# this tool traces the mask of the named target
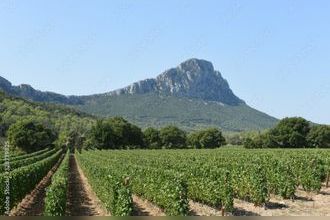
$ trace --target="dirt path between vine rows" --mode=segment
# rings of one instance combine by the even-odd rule
[[[46,195],[46,188],[50,185],[52,176],[56,171],[64,157],[64,154],[60,159],[47,174],[39,183],[31,193],[27,195],[26,196],[10,213],[10,216],[40,216],[43,214],[44,208],[45,202],[44,204],[44,199]]]
[[[67,208],[66,215],[71,216],[105,216],[110,215],[102,205],[100,201],[95,194],[89,184],[87,179],[84,175],[77,162],[75,156],[71,153],[69,160],[69,172]]]
[[[133,215],[136,216],[166,216],[163,210],[158,207],[152,203],[147,200],[141,198],[135,195],[132,196],[133,200]]]

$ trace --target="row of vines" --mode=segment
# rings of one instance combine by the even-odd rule
[[[113,215],[132,215],[132,193],[152,202],[162,208],[167,215],[189,215],[189,200],[197,201],[213,207],[230,211],[234,208],[234,197],[251,202],[257,206],[262,206],[268,202],[272,194],[281,196],[285,199],[294,199],[297,188],[310,192],[318,193],[330,170],[330,152],[325,150],[255,150],[233,149],[220,149],[216,150],[170,150],[152,151],[148,150],[120,151],[84,151],[77,155],[78,161],[99,197]]]
[[[63,149],[46,149],[34,153],[15,156],[9,157],[8,160],[3,160],[0,167],[0,215],[8,215],[11,209],[17,205],[25,196],[33,190],[36,186],[47,174],[51,169],[60,159],[63,154]]]

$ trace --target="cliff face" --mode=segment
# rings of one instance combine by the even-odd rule
[[[228,82],[222,77],[220,72],[214,70],[212,63],[204,60],[194,59],[190,59],[178,65],[178,67],[169,69],[153,79],[142,80],[122,89],[117,90],[109,93],[110,95],[131,94],[144,94],[152,92],[160,94],[201,99],[207,101],[212,101],[219,102],[230,105],[244,104],[244,101],[235,96],[229,86]]]

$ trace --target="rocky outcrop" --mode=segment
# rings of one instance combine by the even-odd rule
[[[137,82],[127,87],[109,93],[110,95],[131,94],[145,94],[150,92],[181,97],[197,98],[202,100],[219,102],[230,105],[244,104],[244,101],[235,96],[229,86],[228,82],[222,77],[220,72],[214,70],[212,63],[204,60],[196,59],[190,59],[178,65],[178,67],[167,70],[154,79],[148,79]]]

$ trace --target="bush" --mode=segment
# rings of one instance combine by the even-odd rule
[[[318,126],[313,126],[307,136],[307,140],[309,144],[309,146],[313,147],[324,148],[330,148],[330,126],[324,125],[316,125]]]
[[[47,127],[40,123],[29,120],[21,120],[12,125],[11,125],[8,131],[8,140],[11,146],[19,148],[26,152],[32,152],[40,150],[45,148],[51,145],[55,140],[57,135],[53,130]]]
[[[144,141],[147,148],[154,149],[161,148],[162,142],[161,144],[160,134],[159,130],[155,129],[156,128],[148,127],[144,132]]]
[[[139,148],[144,147],[143,134],[140,128],[134,125],[119,117],[114,117],[116,118],[112,118],[105,120],[100,120],[91,128],[88,144],[93,145],[91,146],[95,148],[106,149],[120,149],[129,147],[134,148]]]
[[[275,146],[273,147],[291,148],[295,148],[306,147],[308,144],[306,138],[307,134],[308,134],[310,129],[310,125],[308,121],[302,118],[298,117],[294,117],[292,118],[285,118],[280,121],[275,128],[271,129],[269,133],[270,136],[273,141],[272,142]]]
[[[88,143],[92,148],[105,149],[114,149],[115,147],[113,141],[115,137],[114,132],[111,125],[108,123],[102,120],[98,120],[94,126],[92,128],[89,134],[89,138]]]
[[[324,125],[317,125],[311,127],[309,122],[303,118],[295,117],[293,118],[286,118],[280,121],[277,126],[273,128],[269,131],[262,134],[255,135],[251,135],[245,138],[243,144],[245,148],[270,148],[274,147],[285,148],[296,148],[309,147],[330,148],[330,126]]]
[[[194,148],[217,148],[222,146],[226,144],[225,138],[222,136],[222,132],[219,129],[215,128],[211,128],[207,129],[191,133],[188,137],[188,144]]]
[[[160,131],[160,136],[161,142],[163,147],[168,149],[185,148],[186,148],[186,133],[182,130],[175,126],[169,126],[162,128]]]

